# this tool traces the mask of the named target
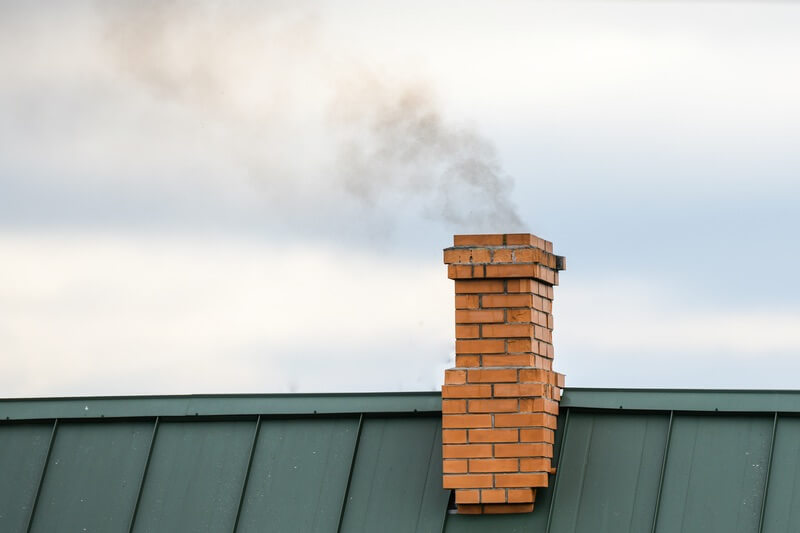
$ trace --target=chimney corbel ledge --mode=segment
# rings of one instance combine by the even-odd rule
[[[537,489],[548,485],[548,476],[552,471],[553,443],[564,376],[553,371],[552,316],[553,286],[558,284],[558,271],[566,269],[565,258],[552,254],[552,243],[530,234],[454,235],[454,246],[444,250],[444,263],[448,265],[448,278],[455,280],[456,367],[446,370],[442,394],[443,487],[454,490],[458,512],[467,514],[531,512]]]

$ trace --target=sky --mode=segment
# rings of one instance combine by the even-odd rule
[[[360,2],[76,2],[2,2],[0,10],[0,397],[95,395],[437,390],[454,357],[453,289],[441,257],[456,233],[528,231],[551,241],[569,265],[555,291],[555,369],[566,374],[567,387],[800,388],[800,98],[800,4],[788,2],[572,1]]]

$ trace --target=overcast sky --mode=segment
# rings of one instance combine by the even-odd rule
[[[567,386],[625,387],[800,388],[800,32],[800,4],[751,2],[413,2],[16,2],[0,3],[0,396],[435,390],[453,359],[452,285],[440,255],[455,233],[529,231],[549,240],[569,262],[555,293],[555,368],[567,374]]]

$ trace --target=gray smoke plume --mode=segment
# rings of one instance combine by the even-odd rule
[[[469,127],[452,125],[442,117],[435,98],[424,83],[391,79],[360,67],[358,61],[336,51],[336,47],[319,39],[317,17],[290,7],[250,3],[227,5],[175,1],[99,4],[98,10],[104,18],[109,53],[119,69],[153,92],[156,98],[171,100],[209,118],[216,126],[229,132],[230,150],[245,168],[255,169],[256,179],[267,183],[286,178],[290,161],[281,161],[265,147],[287,129],[281,121],[294,112],[308,114],[308,108],[318,109],[317,122],[336,170],[318,174],[336,177],[327,185],[341,188],[364,205],[383,212],[412,208],[428,219],[441,221],[460,229],[497,231],[522,228],[521,219],[510,197],[514,180],[503,172],[493,144]],[[320,87],[310,104],[298,96],[309,85]],[[304,202],[303,196],[320,188],[303,187],[297,202]],[[301,158],[305,155],[286,150],[282,158]],[[325,160],[319,162],[320,168],[330,168]]]

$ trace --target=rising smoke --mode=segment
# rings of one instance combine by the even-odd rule
[[[319,173],[329,180],[328,185],[343,190],[362,205],[384,214],[399,207],[416,209],[420,216],[448,224],[453,230],[490,231],[521,229],[521,219],[510,197],[514,180],[503,171],[493,144],[472,128],[453,124],[444,119],[432,89],[423,81],[379,74],[323,39],[319,16],[292,6],[239,3],[231,5],[183,2],[134,2],[97,5],[104,21],[108,52],[118,69],[158,97],[204,115],[231,134],[230,146],[240,164],[256,171],[256,179],[266,183],[287,178],[288,173],[275,171],[292,165],[291,161],[278,161],[275,152],[265,148],[271,139],[279,138],[292,113],[315,116],[314,122],[322,131],[330,161],[320,156],[319,167],[333,170]],[[306,155],[289,152],[283,158],[300,158]],[[297,200],[310,193],[307,187]]]

